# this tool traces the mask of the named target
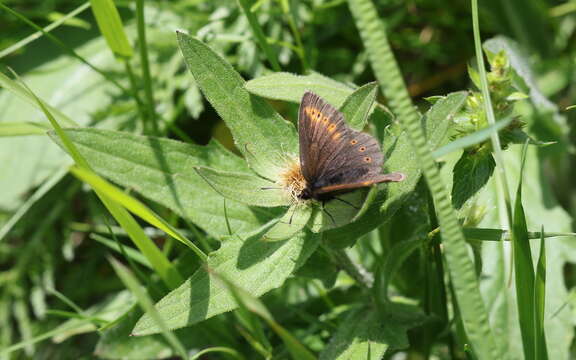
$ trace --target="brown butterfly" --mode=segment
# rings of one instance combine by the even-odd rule
[[[398,182],[404,180],[405,175],[401,173],[381,174],[384,157],[375,138],[365,133],[353,130],[345,123],[343,114],[312,92],[305,92],[301,102],[299,112],[299,128],[300,166],[306,185],[298,197],[302,199],[315,199],[323,202],[332,199],[335,195],[351,191],[355,189],[383,182]]]

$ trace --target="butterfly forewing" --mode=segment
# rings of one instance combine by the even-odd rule
[[[402,181],[403,174],[381,174],[384,158],[376,139],[368,134],[352,130],[345,124],[343,114],[315,94],[306,91],[302,99],[299,114],[300,159],[302,172],[307,184],[306,196],[317,197],[323,194],[345,191],[387,181]]]

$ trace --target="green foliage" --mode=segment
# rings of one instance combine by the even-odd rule
[[[4,35],[0,42],[0,189],[0,358],[96,358],[333,359],[569,359],[574,357],[574,200],[574,111],[574,62],[574,6],[546,1],[493,1],[447,4],[430,0],[267,1],[239,0],[147,2],[6,0],[0,4]],[[305,91],[313,91],[340,110],[350,128],[369,133],[378,140],[386,160],[382,172],[403,172],[405,181],[355,190],[324,202],[299,200],[298,105]]]

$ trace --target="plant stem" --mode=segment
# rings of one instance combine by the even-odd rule
[[[374,278],[372,274],[359,264],[353,262],[345,251],[341,249],[335,249],[329,246],[325,245],[323,247],[327,252],[337,266],[338,266],[357,282],[362,286],[366,288],[371,288],[374,282]]]
[[[138,92],[138,88],[137,84],[129,59],[123,59],[124,61],[126,72],[129,78],[130,83],[132,90],[132,94],[136,102],[138,114],[140,119],[143,123],[143,128],[145,128],[145,111],[144,106]]]
[[[157,121],[157,115],[155,109],[155,104],[152,87],[147,47],[145,26],[144,7],[143,0],[136,0],[136,8],[137,26],[138,40],[141,62],[143,80],[146,100],[147,114],[147,122],[148,126],[144,127],[145,133],[150,133],[153,135],[159,135]]]

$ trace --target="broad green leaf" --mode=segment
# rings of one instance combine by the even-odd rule
[[[488,181],[492,175],[496,165],[493,157],[491,151],[483,151],[475,153],[469,153],[465,151],[463,153],[453,169],[452,205],[457,209],[460,209],[468,199],[472,198]]]
[[[122,57],[130,58],[133,54],[132,48],[129,42],[123,26],[122,21],[114,3],[113,0],[90,0],[92,10],[99,28],[107,43],[111,51],[116,55]]]
[[[224,171],[239,172],[249,172],[243,160],[224,149],[215,142],[205,146],[191,145],[172,140],[140,136],[116,131],[89,129],[66,130],[66,132],[96,172],[116,183],[134,190],[143,196],[171,209],[181,216],[203,228],[210,234],[216,236],[228,234],[224,212],[224,199],[195,172],[196,166],[216,167]],[[281,213],[276,209],[251,208],[233,201],[226,201],[226,211],[233,232],[246,232],[258,228]]]
[[[303,265],[319,244],[319,236],[307,231],[302,232],[288,241],[268,242],[261,240],[265,230],[253,234],[245,239],[233,236],[223,241],[221,248],[209,256],[208,265],[209,269],[223,277],[233,280],[235,285],[240,287],[258,297],[269,291],[282,285],[287,278],[296,270]],[[167,295],[155,305],[156,308],[169,327],[173,329],[194,324],[221,313],[235,309],[237,304],[231,293],[215,280],[205,269],[201,268],[181,286]],[[149,315],[145,314],[138,322],[133,331],[133,335],[145,335],[159,332],[161,330]]]
[[[308,75],[298,75],[290,73],[281,72],[277,72],[272,74],[253,79],[247,82],[244,86],[249,92],[265,98],[299,103],[306,91],[312,91],[323,98],[334,107],[339,108],[344,102],[347,97],[353,92],[353,88],[337,81],[316,73]]]
[[[31,135],[44,135],[51,128],[45,124],[41,123],[33,122],[0,122],[0,137],[28,136]]]
[[[336,230],[332,230],[327,233],[327,237],[332,241],[336,241],[342,245],[346,245],[358,237],[372,230],[392,217],[415,188],[420,178],[420,165],[410,144],[406,133],[402,132],[397,138],[387,137],[383,151],[388,159],[385,163],[385,172],[399,171],[406,175],[406,179],[399,183],[391,183],[379,185],[379,189],[386,189],[380,192],[364,215],[359,218],[354,222]],[[445,136],[452,117],[462,106],[467,96],[465,92],[451,94],[440,100],[429,110],[424,119],[429,143],[433,149],[441,143]]]
[[[384,317],[374,309],[368,309],[364,308],[352,311],[339,325],[338,330],[320,356],[320,360],[345,360],[360,359],[377,360],[382,359],[388,349],[400,349],[408,347],[407,330],[416,326],[423,321],[423,314],[411,305],[391,304],[391,309]]]
[[[263,240],[268,241],[280,241],[290,239],[306,226],[313,212],[313,207],[305,204],[301,205],[295,205],[291,206],[283,217],[273,226],[266,233],[263,237]]]
[[[222,58],[201,41],[179,32],[178,39],[185,61],[197,84],[205,96],[225,122],[232,133],[236,146],[243,154],[251,166],[259,175],[274,181],[278,180],[280,171],[287,165],[287,156],[295,156],[298,152],[298,145],[296,131],[293,125],[285,120],[264,100],[251,94],[243,88],[245,83],[239,74]]]
[[[369,83],[355,90],[352,94],[348,96],[340,108],[340,110],[344,115],[346,121],[350,127],[356,130],[362,130],[365,126],[375,101],[378,88],[377,83],[373,82],[374,83]]]
[[[250,205],[265,207],[287,206],[290,202],[290,195],[281,188],[279,184],[271,182],[255,175],[247,173],[227,172],[205,167],[195,167],[195,171],[217,192],[221,195],[229,199]]]

